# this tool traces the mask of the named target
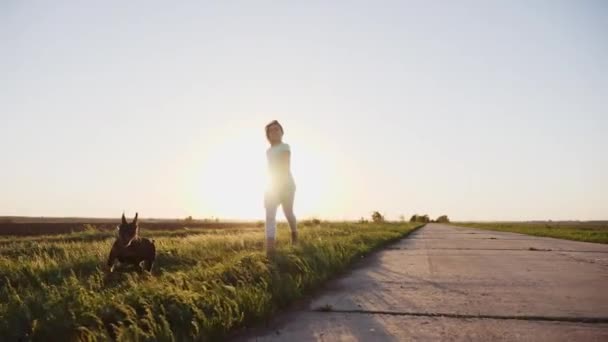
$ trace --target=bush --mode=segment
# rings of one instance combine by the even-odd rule
[[[436,220],[436,222],[441,223],[449,223],[450,221],[447,215],[441,215],[443,216],[439,216]]]
[[[431,222],[431,221],[428,215],[421,215],[415,214],[410,218],[410,222],[427,223]]]
[[[300,220],[300,225],[304,226],[305,227],[317,226],[321,224],[321,220],[320,220],[316,218],[311,218],[313,219],[309,219],[301,221]]]
[[[101,231],[94,225],[90,224],[86,223],[88,224],[84,224],[83,227],[82,231],[85,232],[96,232]]]
[[[385,221],[385,219],[383,215],[379,212],[378,211],[374,211],[371,217],[373,222],[376,223],[381,223]]]

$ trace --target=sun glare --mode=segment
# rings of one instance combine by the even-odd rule
[[[259,130],[245,134],[236,134],[232,129],[231,134],[217,138],[202,154],[200,160],[189,176],[194,180],[189,184],[196,184],[190,197],[194,216],[207,218],[211,216],[230,219],[264,219],[263,197],[267,181],[266,150],[268,146],[264,139],[259,137]],[[332,212],[332,203],[338,200],[335,186],[338,182],[331,156],[316,143],[298,140],[294,143],[288,141],[292,147],[292,170],[297,186],[295,205],[296,215],[301,218],[312,217],[325,217]]]

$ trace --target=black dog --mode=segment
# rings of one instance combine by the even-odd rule
[[[138,233],[139,229],[137,224],[138,214],[136,213],[134,220],[128,224],[123,212],[122,218],[122,222],[118,229],[118,236],[111,249],[107,265],[112,273],[116,260],[122,263],[130,264],[138,266],[144,261],[143,269],[150,272],[156,257],[156,249],[153,241],[146,238],[140,238]]]

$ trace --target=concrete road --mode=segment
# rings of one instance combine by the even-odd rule
[[[608,245],[596,244],[456,227],[442,224],[429,224],[398,243],[370,257],[346,275],[331,282],[324,291],[301,308],[285,313],[271,322],[268,327],[253,332],[244,339],[252,341],[381,341],[437,340],[478,341],[608,341]]]

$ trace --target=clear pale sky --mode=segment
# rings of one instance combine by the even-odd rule
[[[257,219],[264,217],[262,200],[266,167],[264,125],[275,118],[285,125],[285,141],[291,145],[293,173],[297,184],[296,215],[349,220],[380,210],[390,218],[416,213],[443,214],[461,220],[608,219],[608,3],[604,1],[282,1],[169,2],[165,1],[8,1],[0,3],[0,186],[0,215],[119,217],[122,211],[147,217],[219,217]]]

